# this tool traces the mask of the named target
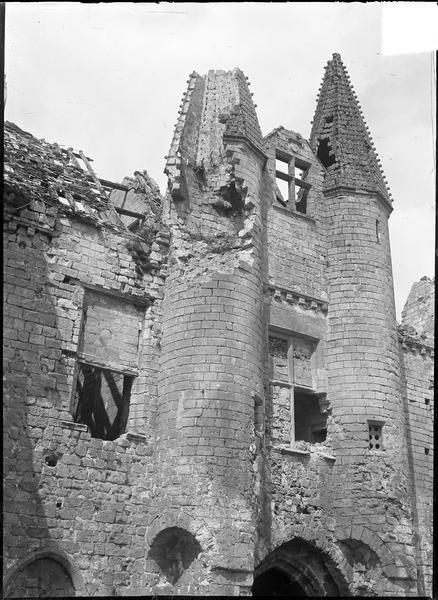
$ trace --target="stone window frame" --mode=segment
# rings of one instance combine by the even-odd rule
[[[72,377],[72,383],[70,391],[70,399],[67,407],[70,417],[75,423],[74,416],[77,408],[75,398],[76,398],[77,382],[81,365],[87,365],[119,374],[132,379],[130,389],[130,393],[127,424],[125,434],[129,427],[129,414],[131,407],[131,400],[134,391],[136,380],[140,374],[138,369],[136,369],[113,363],[101,361],[80,350],[83,342],[85,318],[85,313],[87,309],[88,293],[105,296],[134,305],[144,310],[146,315],[147,308],[153,303],[151,297],[141,297],[133,296],[119,292],[115,290],[104,289],[96,285],[72,279],[71,283],[76,284],[81,291],[81,300],[78,306],[76,325],[79,332],[77,338],[76,350],[67,353],[75,359]],[[140,352],[140,345],[137,350]],[[120,436],[124,433],[120,431]]]
[[[275,180],[280,179],[287,182],[288,186],[288,196],[285,207],[291,212],[309,216],[308,207],[308,199],[309,191],[312,186],[306,180],[296,177],[295,171],[296,167],[305,173],[307,178],[311,168],[311,163],[301,157],[290,154],[277,148],[275,150]],[[305,203],[305,211],[297,209],[296,194],[296,186],[300,188],[300,193],[302,193],[302,199]],[[287,173],[277,169],[276,161],[278,160],[287,164]],[[276,197],[277,201],[281,204],[281,201]]]
[[[301,335],[292,331],[288,332],[280,331],[273,327],[269,327],[268,336],[270,338],[272,337],[285,340],[287,343],[288,382],[278,382],[274,379],[270,379],[270,387],[278,383],[289,388],[289,403],[290,419],[289,442],[289,446],[292,448],[302,440],[295,440],[296,419],[295,418],[295,393],[298,392],[311,393],[318,397],[318,393],[313,388],[295,384],[294,379],[294,349],[293,338]],[[311,444],[318,443],[316,442],[306,442]]]
[[[384,435],[384,431],[385,421],[381,420],[370,419],[367,421],[368,429],[368,450],[371,452],[380,452],[385,450],[385,446],[384,442],[385,438]],[[371,436],[372,434],[372,430],[377,431],[379,436],[378,443],[372,442]]]

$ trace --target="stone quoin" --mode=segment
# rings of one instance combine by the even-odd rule
[[[393,202],[370,134],[341,58],[335,53],[325,69],[309,140],[281,126],[263,137],[245,75],[238,69],[190,75],[165,166],[169,186],[164,196],[145,170],[116,183],[98,177],[85,153],[37,139],[10,122],[5,125],[4,201],[4,597],[163,595],[422,596],[432,596],[433,322],[434,282],[425,276],[413,286],[398,326],[396,321],[388,224]]]

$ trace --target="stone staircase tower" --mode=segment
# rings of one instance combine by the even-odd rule
[[[372,546],[371,539],[376,534],[389,551],[383,573],[401,586],[407,577],[416,578],[413,566],[414,545],[412,527],[411,481],[409,475],[400,358],[395,310],[388,224],[392,203],[375,149],[347,73],[337,53],[327,65],[320,92],[310,138],[311,147],[325,168],[323,192],[326,209],[329,308],[326,353],[328,380],[328,397],[332,412],[332,443],[337,459],[334,471],[333,508],[339,523],[345,522],[350,536]],[[392,546],[398,557],[394,565],[390,554]],[[338,537],[343,535],[341,524],[338,529]]]
[[[194,73],[190,77],[166,166],[169,182],[163,218],[172,233],[164,302],[161,371],[158,393],[157,432],[157,459],[159,466],[157,501],[163,518],[149,535],[153,548],[160,543],[158,532],[177,526],[197,539],[206,555],[205,573],[196,577],[184,593],[235,594],[239,586],[251,586],[254,560],[254,476],[251,450],[254,434],[254,411],[262,396],[263,332],[262,307],[262,209],[260,198],[265,160],[261,134],[246,78],[239,69],[229,72],[211,71],[204,77]]]

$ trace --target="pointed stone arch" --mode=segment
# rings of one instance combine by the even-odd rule
[[[57,597],[68,597],[84,595],[85,591],[84,581],[79,571],[65,553],[58,549],[43,548],[29,553],[14,564],[7,573],[4,580],[4,598],[22,597],[21,586],[32,586],[31,596],[38,597],[45,597],[47,593],[46,587],[50,584]]]
[[[282,543],[265,557],[256,568],[253,587],[253,595],[262,594],[262,582],[271,572],[273,583],[281,580],[285,592],[290,595],[296,594],[307,596],[346,596],[350,594],[348,579],[330,555],[304,539],[296,536],[292,540]],[[288,584],[285,578],[290,579]]]

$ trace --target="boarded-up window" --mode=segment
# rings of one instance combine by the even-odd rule
[[[293,361],[294,385],[299,386],[312,388],[314,384],[313,381],[312,357],[316,348],[317,343],[302,337],[295,336],[292,338],[293,350]]]
[[[82,331],[82,338],[79,350],[80,356],[86,361],[109,368],[114,367],[118,370],[122,368],[137,369],[139,334],[143,317],[143,310],[131,303],[117,298],[87,291],[85,298]]]

